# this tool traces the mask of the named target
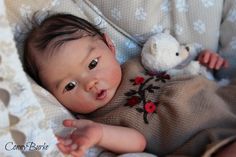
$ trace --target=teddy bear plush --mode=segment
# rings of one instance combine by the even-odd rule
[[[199,51],[199,47],[198,49],[194,44],[182,45],[171,35],[170,34],[168,30],[165,31],[160,33],[158,33],[150,37],[146,42],[143,47],[141,54],[141,61],[143,65],[148,71],[152,73],[165,72],[171,76],[171,77],[175,77],[185,75],[202,75],[206,77],[211,80],[215,79],[214,78],[212,74],[203,66],[197,61],[195,59]]]

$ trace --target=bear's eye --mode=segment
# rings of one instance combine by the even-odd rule
[[[179,54],[180,53],[176,52],[176,56],[179,56]]]
[[[186,45],[186,50],[189,51],[191,49],[187,46]]]

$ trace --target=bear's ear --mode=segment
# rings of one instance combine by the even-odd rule
[[[153,54],[157,54],[157,44],[158,43],[155,42],[151,43],[150,48],[150,53]]]

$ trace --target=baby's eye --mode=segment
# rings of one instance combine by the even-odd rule
[[[93,59],[90,63],[89,66],[88,66],[90,70],[96,67],[98,63],[98,58],[95,58],[97,59]]]
[[[74,89],[76,87],[77,83],[76,81],[72,81],[68,83],[65,87],[65,91],[69,91]]]

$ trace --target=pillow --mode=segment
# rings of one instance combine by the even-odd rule
[[[230,0],[224,2],[224,5],[222,17],[223,17],[221,26],[220,31],[220,46],[221,44],[220,52],[221,56],[225,57],[229,62],[229,68],[220,70],[217,74],[218,77],[221,78],[227,77],[232,78],[236,78],[236,61],[236,29],[236,1]]]
[[[143,0],[130,0],[128,5],[122,1],[114,1],[90,0],[90,2],[97,6],[106,17],[123,32],[127,32],[131,36],[133,36],[135,41],[142,44],[148,38],[152,35],[161,31],[166,28],[171,30],[171,34],[183,44],[188,43],[195,43],[201,48],[205,49],[205,48],[214,50],[229,61],[230,66],[226,69],[222,69],[216,72],[216,76],[219,78],[235,78],[236,76],[236,33],[236,15],[236,1],[234,0],[221,1],[209,0],[210,1],[204,0],[193,1],[175,0],[170,1],[164,0],[151,0],[147,1]]]
[[[222,9],[223,5],[223,1],[217,1],[209,0],[211,1],[201,0],[196,1],[176,0],[169,1],[165,0],[135,0],[129,1],[128,5],[122,1],[114,1],[90,0],[90,2],[97,6],[106,17],[121,29],[125,31],[135,38],[138,42],[142,43],[146,41],[150,36],[154,34],[162,31],[167,28],[171,30],[171,34],[177,38],[180,43],[195,43],[205,48],[210,48],[217,51],[218,45],[219,35],[219,31],[221,20]]]
[[[16,0],[14,1],[6,1],[8,19],[13,30],[18,50],[21,56],[22,54],[22,40],[24,40],[24,32],[28,31],[24,29],[31,24],[26,20],[36,11],[40,11],[44,12],[49,11],[53,13],[60,12],[69,13],[78,16],[87,20],[99,26],[104,32],[109,34],[116,47],[116,56],[118,60],[121,64],[125,62],[128,59],[136,55],[140,52],[140,46],[136,42],[131,39],[133,38],[126,34],[122,33],[107,19],[98,11],[94,5],[83,0],[65,0],[57,1],[53,0],[35,1]]]
[[[141,45],[130,35],[124,31],[122,30],[105,16],[103,14],[99,9],[88,0],[82,0],[84,1],[78,0],[74,0],[77,5],[81,9],[91,22],[98,26],[99,23],[99,27],[106,33],[110,36],[116,48],[116,56],[119,62],[122,64],[128,59],[129,59],[137,55],[141,52]]]
[[[35,1],[15,0],[13,1],[6,1],[6,7],[7,7],[6,11],[10,25],[14,34],[15,39],[18,50],[18,52],[22,57],[23,50],[22,46],[25,35],[30,27],[31,29],[30,19],[32,15],[36,12],[39,12],[40,16],[40,17],[39,21],[43,19],[45,12],[47,15],[48,11],[49,11],[53,13],[59,12],[70,13],[85,19],[88,20],[81,10],[76,7],[74,2],[70,0],[65,0],[59,1],[51,0]]]

